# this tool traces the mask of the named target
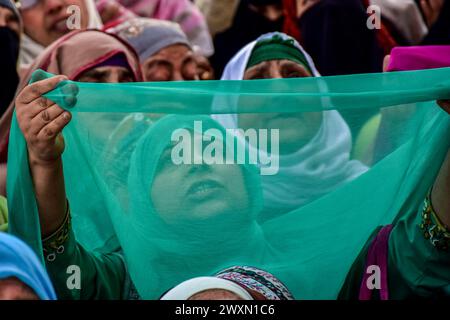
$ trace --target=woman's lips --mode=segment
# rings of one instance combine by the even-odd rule
[[[222,189],[223,189],[223,185],[218,182],[217,181],[208,179],[209,180],[204,180],[193,183],[189,188],[187,192],[187,196],[191,199],[196,200],[203,200],[210,197],[215,195],[216,193]]]
[[[69,29],[67,25],[67,19],[69,18],[68,16],[59,20],[52,25],[51,29],[59,33],[65,33],[70,30]]]

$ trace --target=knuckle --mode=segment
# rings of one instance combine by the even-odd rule
[[[44,97],[40,97],[38,100],[38,105],[42,108],[46,108],[47,106],[47,104],[48,100]]]
[[[50,120],[50,115],[48,111],[49,110],[45,110],[43,111],[42,111],[40,115],[41,115],[41,119],[45,122],[49,122]]]
[[[46,138],[52,138],[55,134],[53,129],[47,127],[43,129],[43,133]]]
[[[30,90],[33,95],[40,95],[40,92],[37,86],[35,85],[31,85],[29,89],[30,89]]]

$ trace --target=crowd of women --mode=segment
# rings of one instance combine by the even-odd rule
[[[272,231],[279,223],[289,224],[290,212],[314,201],[365,174],[376,160],[370,152],[360,156],[352,147],[357,137],[367,138],[364,133],[381,115],[362,112],[353,125],[351,110],[277,114],[225,114],[184,116],[155,114],[90,114],[73,124],[80,130],[91,125],[99,130],[88,139],[109,166],[105,181],[116,200],[140,222],[133,230],[147,240],[148,234],[161,242],[139,250],[126,243],[127,234],[98,250],[81,245],[72,223],[78,209],[95,212],[96,201],[74,204],[70,196],[72,183],[63,167],[65,144],[63,129],[75,120],[71,112],[44,96],[67,80],[75,81],[63,88],[67,105],[75,105],[79,88],[75,84],[84,82],[107,83],[308,78],[450,67],[450,3],[444,0],[141,0],[0,0],[0,58],[2,82],[0,106],[0,299],[131,299],[148,298],[175,299],[281,300],[298,298],[295,293],[285,275],[293,273],[260,261],[280,259],[279,242],[266,239],[284,238],[283,232]],[[371,299],[444,298],[450,296],[450,153],[448,149],[439,171],[417,211],[402,212],[393,223],[372,230],[347,274],[335,299]],[[193,121],[202,121],[203,126],[225,133],[224,128],[283,128],[278,173],[272,176],[257,176],[249,165],[206,168],[177,167],[165,159],[172,131],[180,127],[193,131]],[[16,231],[30,229],[13,227],[15,236],[6,234],[16,214],[8,203],[12,190],[7,189],[7,177],[15,147],[11,134],[16,120],[26,142],[27,164],[38,212],[41,252],[34,252],[24,242],[30,235]],[[383,286],[373,291],[366,287],[365,265],[380,262]],[[129,263],[132,254],[149,256],[149,267],[155,278],[136,271],[136,263]],[[75,265],[81,268],[80,289],[67,286],[67,267]],[[367,22],[375,5],[382,10],[380,28],[369,28]],[[283,239],[285,247],[280,252],[294,254],[298,242]],[[71,30],[69,22],[75,14],[79,14],[79,29]],[[450,114],[450,100],[439,100],[437,105]],[[109,215],[98,215],[95,219],[101,225],[111,223]],[[400,46],[415,46],[403,58]],[[223,266],[224,254],[235,264]],[[125,184],[143,192],[126,192]],[[231,137],[245,144],[245,137]],[[200,174],[206,182],[198,183]],[[282,219],[275,224],[274,216]]]

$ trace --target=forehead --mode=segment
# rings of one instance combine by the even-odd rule
[[[8,277],[10,278],[0,279],[0,300],[7,300],[36,299],[38,298],[32,289],[18,279],[14,277]]]
[[[147,61],[160,60],[158,59],[170,60],[174,59],[175,60],[181,60],[193,54],[192,50],[187,46],[183,44],[175,44],[164,48],[148,58]]]
[[[85,74],[100,73],[109,73],[114,72],[121,73],[125,73],[131,72],[128,68],[120,66],[103,66],[99,67],[96,67],[86,72]]]
[[[9,15],[15,16],[14,13],[11,9],[4,7],[0,5],[0,16],[11,16]]]
[[[188,299],[189,300],[243,300],[241,297],[234,293],[230,291],[222,289],[210,289],[195,294]]]
[[[245,74],[250,74],[252,73],[264,71],[274,68],[280,69],[281,68],[293,68],[297,69],[299,68],[304,69],[306,70],[304,66],[303,65],[290,60],[284,59],[278,59],[276,60],[269,60],[261,62],[249,68],[245,71]]]

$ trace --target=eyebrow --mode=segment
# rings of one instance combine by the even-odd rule
[[[295,62],[289,61],[285,61],[281,63],[281,68],[291,67],[294,66],[298,69],[302,69],[300,70],[304,71],[305,75],[312,75],[310,71],[307,69],[309,68],[301,64]]]
[[[250,79],[252,77],[259,76],[263,76],[268,73],[268,69],[267,65],[263,64],[263,65],[257,66],[252,70],[251,71]]]
[[[154,60],[151,60],[147,65],[149,68],[155,66],[153,65],[159,64],[164,65],[171,68],[172,66],[172,64],[169,60],[161,58],[154,58]],[[183,58],[182,63],[182,65],[184,65],[189,62],[194,61],[195,61],[194,56],[192,52],[188,52]]]
[[[168,68],[172,68],[172,64],[167,60],[161,58],[157,58],[154,60],[150,61],[147,65],[148,68],[151,68],[155,66],[160,65]]]

